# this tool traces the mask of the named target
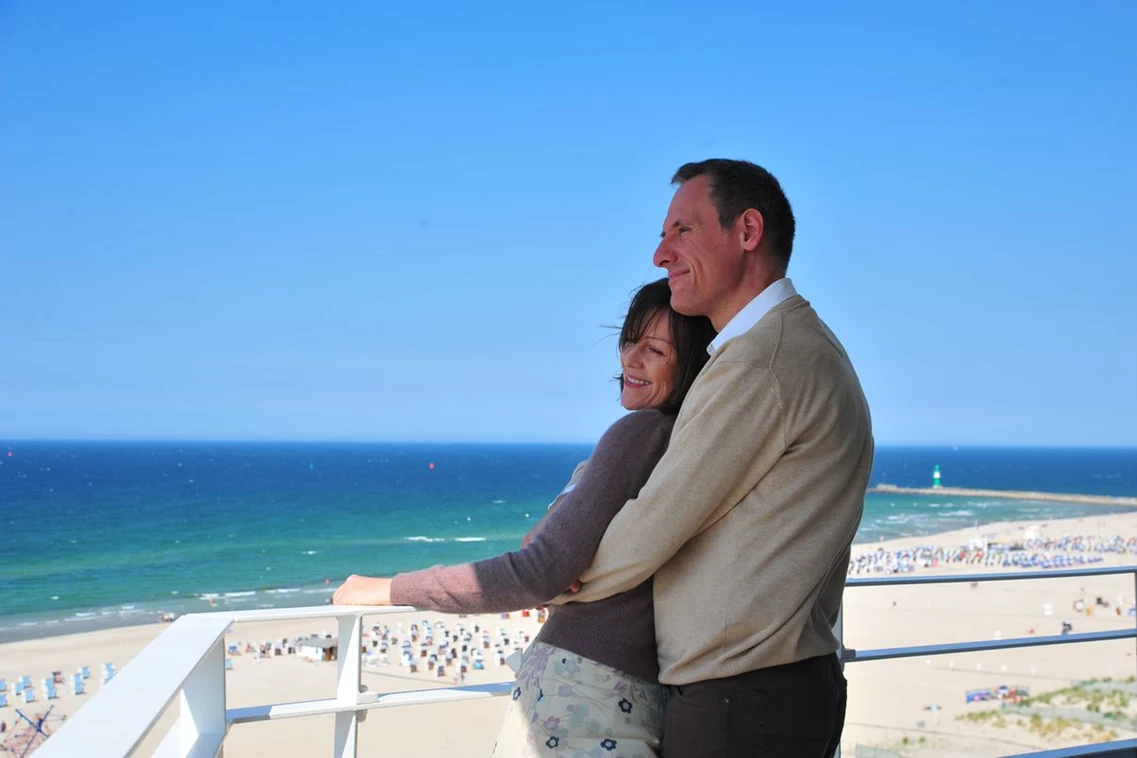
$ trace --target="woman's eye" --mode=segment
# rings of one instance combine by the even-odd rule
[[[657,348],[651,347],[653,348],[648,348],[650,352],[658,356],[662,357],[665,355],[663,351]]]

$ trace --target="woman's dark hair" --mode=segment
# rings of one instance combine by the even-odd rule
[[[619,349],[640,340],[647,331],[657,314],[664,313],[668,315],[676,374],[673,390],[658,409],[666,413],[676,414],[697,376],[710,357],[706,349],[717,333],[709,319],[703,316],[684,316],[670,307],[671,293],[667,278],[663,278],[645,285],[634,293],[619,335]],[[622,392],[623,386],[623,372],[617,378]]]

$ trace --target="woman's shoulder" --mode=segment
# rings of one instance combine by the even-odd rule
[[[675,422],[675,416],[655,409],[631,411],[620,418],[609,427],[604,437],[621,439],[630,437],[639,438],[655,433],[668,437]]]

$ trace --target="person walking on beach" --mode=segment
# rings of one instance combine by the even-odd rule
[[[708,357],[707,348],[715,333],[708,318],[682,315],[670,308],[671,291],[665,278],[644,286],[634,295],[620,333],[621,403],[629,412],[604,432],[588,461],[580,465],[547,514],[526,537],[520,550],[475,563],[400,574],[391,579],[352,575],[335,591],[334,603],[357,605],[409,605],[452,613],[504,612],[530,608],[550,601],[586,569],[611,518],[639,490],[666,449],[676,413]],[[658,754],[663,723],[664,691],[659,684],[650,574],[601,601],[554,608],[523,657],[493,755],[504,757],[599,755],[652,758]]]
[[[767,170],[746,161],[713,159],[681,166],[672,180],[678,186],[670,205],[653,263],[668,271],[672,308],[683,314],[708,316],[718,331],[709,360],[680,409],[667,450],[638,496],[612,518],[578,592],[560,595],[558,604],[599,603],[653,577],[660,681],[669,687],[663,742],[663,758],[759,755],[769,758],[830,758],[840,743],[847,693],[832,629],[840,607],[852,541],[859,525],[874,452],[869,410],[846,350],[786,277],[796,227],[791,207],[778,181]],[[563,529],[553,512],[548,529]]]

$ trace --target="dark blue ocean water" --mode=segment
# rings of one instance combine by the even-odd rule
[[[185,612],[217,607],[250,608],[323,603],[341,578],[352,572],[386,575],[429,565],[479,559],[514,547],[591,448],[586,445],[12,442],[0,448],[0,640],[154,620],[159,611]],[[946,486],[1137,496],[1137,450],[962,448],[883,448],[879,450],[872,482],[927,487],[933,466],[940,464]],[[1022,501],[873,494],[868,497],[859,541],[931,533],[996,521],[1070,517],[1110,511],[1111,506],[1081,506]]]

